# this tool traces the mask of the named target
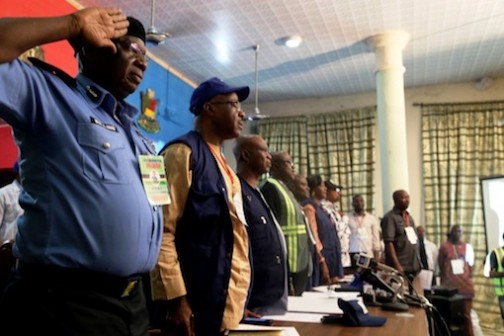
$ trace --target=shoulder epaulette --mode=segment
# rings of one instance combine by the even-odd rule
[[[34,66],[43,70],[51,73],[59,78],[66,84],[71,87],[75,88],[77,85],[77,83],[75,79],[62,70],[37,58],[33,57],[29,57],[28,59],[31,63]]]

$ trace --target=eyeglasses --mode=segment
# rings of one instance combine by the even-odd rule
[[[234,108],[241,110],[241,103],[238,101],[224,101],[222,102],[208,102],[211,104],[228,104],[232,106]]]
[[[130,41],[131,40],[125,39],[123,40],[119,40],[119,44],[126,50],[130,52],[136,59],[143,61],[143,62],[148,63],[149,59],[149,58],[146,54],[146,50],[141,48],[138,43]]]

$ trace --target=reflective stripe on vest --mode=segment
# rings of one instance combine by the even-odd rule
[[[297,223],[297,212],[300,211],[298,204],[297,208],[291,197],[283,185],[275,179],[269,179],[267,181],[273,184],[281,194],[284,201],[285,207],[282,212],[287,215],[285,225],[281,225],[285,223],[280,223],[281,227],[286,239],[288,255],[288,261],[291,272],[295,273],[299,272],[298,267],[298,245],[299,241],[298,236],[300,234],[306,234],[306,225],[303,223]]]
[[[504,267],[502,266],[502,262],[504,255],[504,247],[500,247],[502,248],[496,248],[493,250],[495,254],[497,261],[497,272],[502,272],[504,271]],[[502,277],[496,277],[498,278],[493,278],[493,282],[496,293],[499,297],[504,295],[504,282]]]

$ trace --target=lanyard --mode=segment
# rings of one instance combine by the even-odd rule
[[[230,181],[232,186],[234,186],[236,182],[235,179],[235,175],[230,169],[224,156],[220,153],[216,153],[213,147],[213,146],[208,143],[207,144],[207,145],[215,158],[224,169]]]
[[[405,226],[407,227],[410,226],[410,220],[409,213],[406,211],[403,212],[403,217],[405,222]]]

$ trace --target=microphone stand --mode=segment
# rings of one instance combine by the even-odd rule
[[[373,285],[373,287],[382,289],[392,295],[392,302],[382,303],[381,306],[383,310],[398,311],[408,311],[409,309],[408,305],[404,302],[405,300],[402,294],[403,290],[403,282],[401,277],[395,274],[392,274],[391,278],[394,284],[390,285],[385,281],[376,273],[371,269],[363,269],[360,273],[363,280]]]

